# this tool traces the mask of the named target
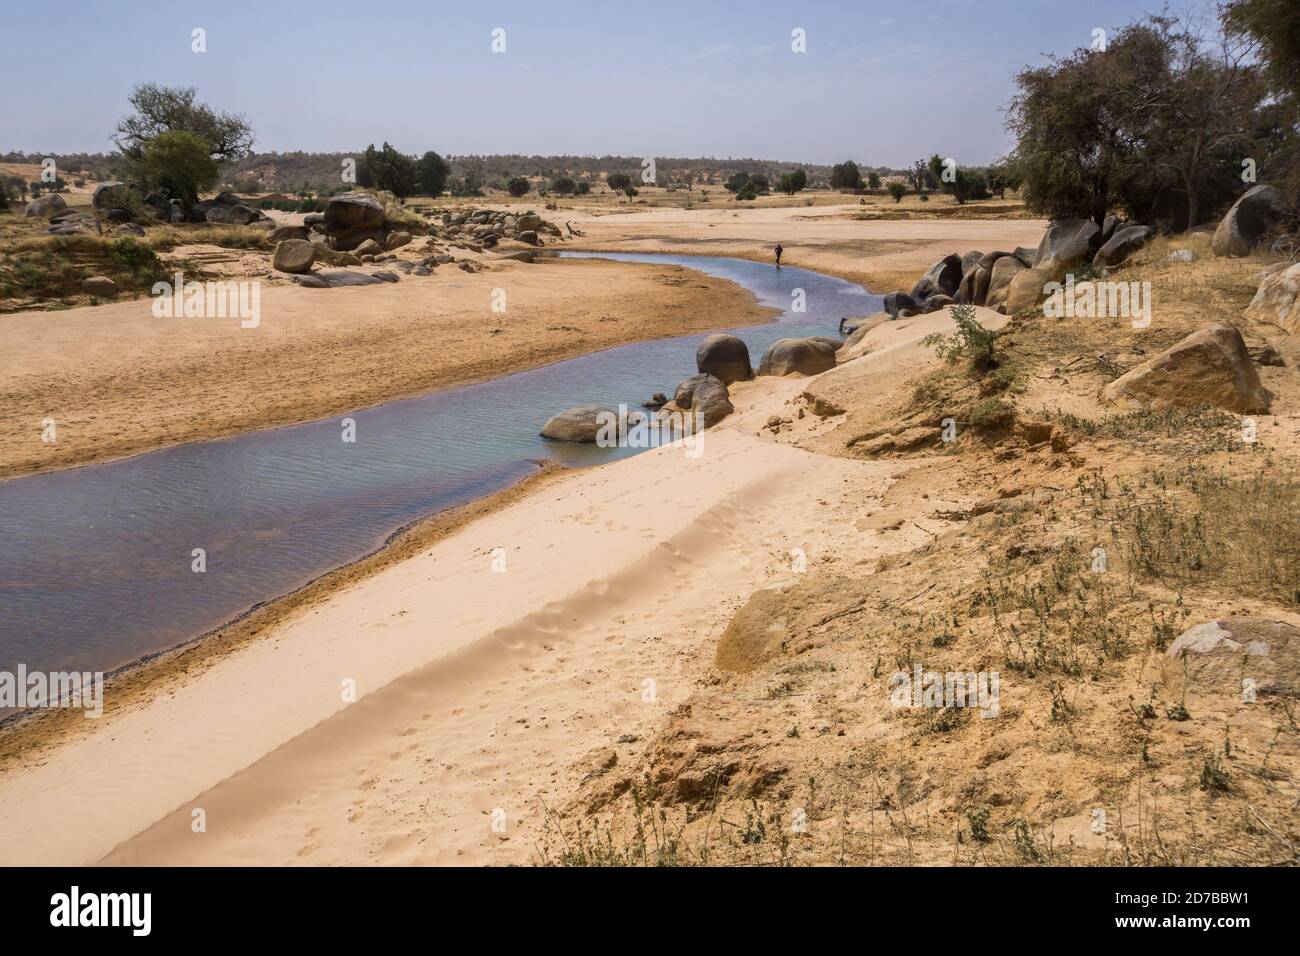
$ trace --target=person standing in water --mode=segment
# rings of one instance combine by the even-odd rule
[[[776,265],[779,267],[783,251],[783,247],[779,242],[775,247],[775,255]]]

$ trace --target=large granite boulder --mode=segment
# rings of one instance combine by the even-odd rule
[[[768,349],[761,361],[758,374],[780,376],[795,374],[815,375],[835,367],[836,350],[824,342],[806,338],[802,339],[780,339]]]
[[[1268,231],[1274,226],[1282,212],[1281,198],[1277,190],[1272,186],[1260,184],[1247,191],[1229,210],[1216,229],[1211,242],[1212,250],[1219,256],[1242,257],[1247,256]]]
[[[713,334],[703,340],[697,349],[696,358],[697,370],[701,373],[711,374],[725,384],[751,379],[753,374],[748,347],[738,336],[727,334]]]
[[[936,295],[955,296],[963,276],[963,262],[961,257],[952,254],[935,263],[912,288],[910,297],[919,303]]]
[[[898,317],[905,312],[912,316],[920,313],[922,307],[907,293],[899,291],[887,294],[884,298],[883,309],[892,316]]]
[[[1026,271],[1026,267],[1019,258],[1011,254],[1005,254],[996,259],[989,270],[989,279],[985,294],[985,300],[983,304],[990,308],[996,308],[1001,305],[1005,304],[1010,286],[1018,274]]]
[[[1060,271],[1037,268],[1018,270],[1011,281],[1002,300],[994,305],[1002,310],[1004,314],[1012,316],[1032,308],[1039,304],[1046,295],[1045,287],[1052,282],[1060,281],[1061,277]]]
[[[1052,224],[1045,232],[1035,256],[1034,267],[1054,272],[1091,261],[1101,242],[1101,229],[1095,222],[1085,219],[1068,219]]]
[[[1097,252],[1093,260],[1095,266],[1110,268],[1120,264],[1149,241],[1153,232],[1146,226],[1138,223],[1117,228]]]
[[[591,404],[572,407],[565,410],[547,420],[540,433],[544,437],[554,440],[578,443],[594,443],[602,429],[608,430],[611,423],[617,421],[617,412],[607,407]]]
[[[689,388],[690,411],[697,417],[698,424],[706,428],[715,424],[734,412],[734,407],[730,401],[727,387],[721,380],[712,375],[693,376],[694,382]],[[678,395],[683,391],[679,384]]]
[[[1102,391],[1102,401],[1127,410],[1212,406],[1243,414],[1268,412],[1273,396],[1261,383],[1240,333],[1231,325],[1215,324],[1194,333],[1111,382]]]
[[[369,238],[381,244],[386,237],[384,204],[376,197],[364,192],[350,192],[331,197],[327,201],[324,213],[325,230],[331,238],[333,247],[340,251],[350,251]]]
[[[127,184],[120,181],[106,181],[98,184],[94,190],[92,196],[92,206],[96,209],[105,208],[112,197],[114,191],[120,188],[127,188]]]
[[[1246,315],[1256,320],[1275,325],[1292,334],[1300,333],[1300,262],[1286,268],[1270,273],[1263,278],[1255,296],[1246,311]]]
[[[50,193],[28,202],[25,212],[25,217],[48,219],[68,208],[68,204],[59,193]]]
[[[314,261],[316,249],[315,245],[303,239],[287,239],[278,243],[273,254],[272,264],[275,269],[284,272],[298,274],[309,272]]]

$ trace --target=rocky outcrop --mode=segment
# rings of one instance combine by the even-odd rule
[[[309,272],[314,261],[316,247],[311,243],[302,239],[288,239],[278,243],[274,251],[272,261],[273,268],[282,272],[299,274]]]
[[[1163,675],[1166,681],[1180,687],[1185,683],[1202,691],[1214,691],[1242,699],[1246,695],[1300,697],[1300,629],[1286,622],[1247,616],[1227,616],[1196,625],[1182,633],[1167,649]]]
[[[83,280],[81,290],[84,294],[99,297],[113,297],[117,295],[119,289],[116,283],[110,278],[101,276],[92,276]]]
[[[1275,325],[1289,333],[1300,333],[1300,262],[1288,267],[1265,275],[1252,301],[1246,311],[1246,315],[1259,321]]]
[[[292,239],[308,240],[310,234],[304,226],[280,225],[270,230],[267,235],[268,241],[276,243]]]
[[[936,295],[955,296],[963,275],[963,260],[954,253],[935,263],[912,288],[910,296],[915,302],[922,303]]]
[[[691,411],[703,427],[711,427],[734,412],[734,407],[730,401],[728,389],[722,381],[711,375],[707,375],[700,378],[695,384],[691,393]]]
[[[1168,349],[1128,371],[1102,389],[1102,401],[1129,410],[1158,409],[1174,407],[1212,406],[1243,414],[1268,412],[1273,396],[1261,383],[1239,332],[1231,325],[1215,324],[1192,334]]]
[[[1092,260],[1094,254],[1101,244],[1101,229],[1092,220],[1078,219],[1068,219],[1052,224],[1045,233],[1035,255],[1033,266],[1052,274]]]
[[[1152,234],[1151,230],[1146,225],[1134,224],[1115,229],[1109,239],[1100,247],[1093,260],[1095,266],[1110,268],[1120,265],[1130,256],[1149,242]]]
[[[311,288],[332,288],[346,286],[373,285],[385,282],[398,282],[398,276],[390,272],[378,272],[371,274],[342,269],[337,270],[326,270],[300,275],[292,275],[291,278],[300,285]]]
[[[331,240],[332,247],[339,251],[351,251],[367,240],[382,241],[385,236],[385,207],[377,197],[365,192],[350,192],[331,197],[326,204],[324,212],[324,227]]]
[[[835,367],[836,350],[825,343],[811,339],[794,339],[789,338],[779,340],[768,349],[761,361],[758,374],[780,376],[795,374],[815,375]]]
[[[1019,258],[1013,255],[1004,255],[995,260],[990,271],[990,276],[984,303],[988,308],[995,308],[1005,304],[1009,289],[1013,281],[1020,273],[1025,272],[1026,268]]]
[[[884,297],[883,304],[884,310],[893,317],[903,317],[920,314],[920,306],[909,294],[900,291],[888,294]]]
[[[25,217],[34,218],[43,218],[47,219],[68,208],[68,204],[59,193],[50,193],[28,202],[24,213]]]
[[[1212,250],[1219,256],[1242,257],[1247,256],[1264,236],[1276,223],[1281,213],[1281,199],[1276,189],[1270,185],[1260,184],[1247,191],[1229,210],[1216,229],[1211,242]]]
[[[751,379],[753,375],[748,348],[744,341],[735,335],[725,334],[714,334],[704,339],[697,349],[696,358],[697,370],[701,373],[711,374],[725,384]]]
[[[595,443],[602,428],[608,429],[611,423],[617,421],[617,412],[601,405],[588,404],[573,407],[565,410],[547,420],[540,433],[544,438],[575,443]]]

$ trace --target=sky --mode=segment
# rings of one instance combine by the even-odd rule
[[[199,99],[218,109],[245,114],[256,132],[256,151],[350,151],[386,141],[408,153],[496,153],[716,157],[831,163],[852,158],[863,164],[901,167],[935,152],[979,165],[1003,156],[1012,143],[1003,125],[1017,70],[1091,43],[1096,27],[1108,31],[1162,5],[1131,0],[890,0],[698,2],[614,0],[599,2],[334,2],[147,0],[8,4],[0,63],[0,152],[110,152],[112,126],[128,111],[127,94],[140,81],[199,88]],[[1179,0],[1174,9],[1206,10],[1209,0]],[[195,52],[194,30],[204,30],[205,52]],[[795,30],[803,31],[805,52],[792,50]]]

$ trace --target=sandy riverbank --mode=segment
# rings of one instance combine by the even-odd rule
[[[707,661],[698,636],[719,628],[754,589],[789,579],[792,550],[861,562],[883,552],[843,517],[879,498],[899,469],[897,464],[828,458],[761,438],[763,423],[808,385],[798,379],[761,379],[734,389],[741,412],[706,435],[703,455],[667,447],[622,462],[561,476],[411,556],[298,608],[260,640],[247,642],[159,693],[69,733],[67,743],[0,781],[0,858],[10,862],[234,863],[527,862],[544,823],[546,802],[563,798],[577,783],[575,760],[621,736],[643,736],[689,694]],[[951,321],[939,314],[887,332],[892,338],[854,371],[860,376],[914,363],[925,354],[919,338]],[[493,548],[505,548],[505,573],[492,571]],[[190,829],[195,809],[205,812],[206,833]],[[345,704],[341,693],[354,680],[359,701]],[[505,813],[504,834],[490,826],[497,809]]]
[[[0,319],[0,400],[7,409],[9,426],[0,435],[0,478],[111,459],[168,445],[314,419],[414,394],[493,378],[631,341],[688,334],[734,324],[758,322],[774,314],[736,285],[678,267],[555,259],[534,264],[497,260],[481,273],[465,273],[447,264],[428,277],[403,276],[397,284],[320,290],[300,288],[281,279],[262,286],[260,325],[245,329],[236,318],[156,319],[147,298],[57,312],[16,313]],[[43,420],[56,422],[57,442],[42,441]],[[499,290],[504,290],[505,313],[492,310]]]

